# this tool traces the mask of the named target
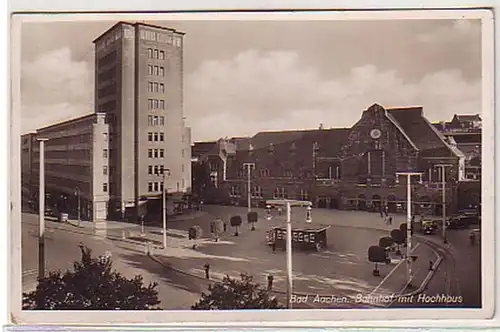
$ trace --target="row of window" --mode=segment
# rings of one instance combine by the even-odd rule
[[[117,105],[117,101],[116,100],[112,100],[98,106],[98,112],[102,112],[107,113],[116,109]],[[108,118],[109,118],[109,114],[108,113]],[[108,120],[109,123],[109,119]]]
[[[151,76],[165,76],[165,68],[162,66],[158,66],[148,65],[148,75]]]
[[[164,185],[163,182],[148,182],[148,192],[163,192]]]
[[[151,175],[163,175],[165,170],[164,165],[148,165],[148,174]]]
[[[181,47],[181,38],[178,36],[174,36],[176,37],[172,38],[172,35],[153,31],[146,30],[142,30],[141,32],[140,30],[140,38],[145,40],[162,42],[163,43],[171,44],[177,47]]]
[[[116,51],[112,51],[105,56],[99,59],[99,68],[106,66],[115,62],[117,57],[117,53]]]
[[[165,52],[162,50],[155,49],[149,48],[148,51],[148,58],[151,59],[165,60]]]
[[[148,82],[148,92],[154,92],[165,93],[165,87],[164,83],[156,82]]]
[[[98,75],[98,80],[101,82],[105,81],[110,80],[116,77],[116,66],[111,67],[111,68],[106,70]]]
[[[164,158],[164,149],[158,149],[154,148],[156,149],[148,149],[148,158]]]
[[[158,116],[148,115],[148,126],[164,126],[165,124],[165,117],[163,116]]]
[[[114,83],[110,85],[99,89],[98,94],[98,98],[103,98],[110,95],[115,94],[117,89],[116,84],[117,83]]]
[[[163,132],[157,133],[159,132],[148,132],[148,141],[151,142],[159,142],[157,141],[163,142],[164,140],[164,134]]]
[[[165,100],[152,99],[148,99],[148,108],[149,110],[158,109],[165,109]]]
[[[273,199],[289,199],[288,189],[282,187],[278,187],[273,190]],[[241,197],[243,191],[241,187],[237,185],[230,186],[230,196],[235,197]],[[264,197],[262,188],[258,186],[251,187],[251,196],[255,198],[262,198]],[[305,189],[301,189],[297,197],[302,200],[306,200],[309,198],[309,194]]]

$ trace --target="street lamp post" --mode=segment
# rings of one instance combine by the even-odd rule
[[[287,276],[287,308],[292,309],[291,297],[293,292],[293,281],[292,266],[292,237],[291,214],[291,208],[294,207],[304,206],[307,207],[307,213],[305,221],[309,223],[312,222],[311,213],[311,207],[312,203],[308,201],[289,200],[285,199],[286,200],[269,200],[266,202],[268,209],[271,206],[286,206],[286,254]],[[270,214],[268,214],[268,219],[270,219]]]
[[[411,287],[412,275],[412,260],[411,256],[412,248],[412,244],[411,240],[412,234],[411,230],[413,225],[412,226],[411,195],[411,176],[419,176],[419,183],[422,183],[422,177],[423,173],[419,172],[397,172],[396,175],[396,182],[399,182],[399,176],[406,176],[407,180],[407,237],[406,235],[407,241],[406,264],[407,270],[408,287]]]
[[[38,269],[38,275],[40,280],[44,278],[45,274],[45,252],[44,248],[45,220],[44,221],[45,213],[45,153],[44,151],[46,138],[38,138],[39,144],[39,247],[38,256],[39,260]]]
[[[80,213],[81,205],[80,197],[81,193],[79,187],[76,187],[75,190],[75,196],[77,196],[77,214],[78,226],[82,225],[81,224],[81,211]]]
[[[170,169],[165,169],[163,175],[163,183],[162,204],[162,211],[163,231],[163,248],[165,249],[167,246],[167,214],[166,197],[168,193],[166,178],[168,176],[170,176]]]
[[[446,227],[447,229],[446,222],[446,181],[445,177],[446,171],[445,171],[447,167],[453,167],[453,165],[449,164],[437,164],[433,166],[440,168],[441,170],[442,193],[442,233],[443,241],[446,245],[447,242]]]
[[[255,163],[244,163],[243,165],[247,170],[247,196],[248,212],[251,212],[251,172],[255,167]]]

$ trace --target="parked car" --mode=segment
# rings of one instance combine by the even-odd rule
[[[433,220],[425,219],[422,223],[422,232],[426,235],[431,235],[435,233],[437,226],[434,222]]]
[[[463,209],[458,211],[458,214],[462,215],[462,216],[467,218],[469,220],[470,224],[476,224],[480,223],[480,214],[478,209],[474,208],[471,208],[467,209]]]
[[[46,206],[45,209],[45,216],[51,217],[55,217],[57,218],[59,217],[58,213],[55,208],[48,206]]]
[[[461,214],[455,214],[457,215],[452,215],[447,221],[447,228],[450,229],[467,229],[471,223],[471,218],[468,216]]]

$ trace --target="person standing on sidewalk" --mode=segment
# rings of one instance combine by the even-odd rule
[[[272,274],[269,274],[267,278],[268,283],[267,285],[267,289],[268,291],[272,291],[273,282],[273,278],[274,279]]]

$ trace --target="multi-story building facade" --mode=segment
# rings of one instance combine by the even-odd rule
[[[31,194],[33,190],[32,175],[32,164],[33,148],[36,143],[36,133],[28,133],[21,136],[21,174],[22,194],[23,206],[25,206],[31,198]]]
[[[236,140],[234,137],[233,139],[219,139],[218,141],[206,142],[194,142],[192,149],[192,174],[193,194],[199,198],[202,197],[208,200],[209,203],[224,203],[225,189],[224,185],[227,179],[227,165],[228,159],[235,155],[237,147]]]
[[[481,155],[482,137],[481,120],[480,116],[476,114],[477,115],[455,115],[450,122],[442,122],[433,124],[446,138],[450,145],[456,146],[461,151],[465,154],[466,158],[465,169],[465,181],[480,181],[481,177]]]
[[[30,164],[23,165],[23,169],[31,170],[32,176],[32,195],[36,197],[39,186],[40,146],[36,139],[46,139],[45,146],[45,182],[47,197],[47,205],[53,208],[58,212],[64,212],[75,216],[77,212],[78,200],[80,200],[80,213],[82,218],[95,221],[106,220],[108,213],[109,189],[109,132],[105,114],[95,113],[78,118],[42,128],[37,130],[36,135],[32,141],[32,155]]]
[[[450,122],[442,122],[434,124],[446,138],[449,144],[456,147],[465,154],[465,178],[459,184],[459,195],[458,200],[460,207],[481,206],[481,174],[482,164],[481,160],[482,142],[482,121],[479,115],[455,115]]]
[[[111,214],[122,214],[127,207],[137,207],[141,201],[159,198],[165,187],[172,194],[189,192],[191,187],[191,148],[190,129],[186,127],[183,112],[183,33],[173,29],[141,23],[131,23],[119,22],[94,41],[96,53],[95,62],[95,111],[106,113],[109,119],[110,135],[110,153],[109,164],[111,176],[110,188]]]
[[[459,182],[465,179],[465,155],[455,146],[449,143],[439,130],[426,119],[422,107],[414,107],[386,109],[376,103],[362,113],[360,120],[351,128],[325,129],[321,126],[316,130],[272,132],[261,132],[251,138],[239,138],[235,154],[228,154],[225,164],[212,150],[209,154],[214,161],[220,160],[218,167],[226,174],[225,181],[218,184],[226,189],[223,199],[230,204],[246,205],[248,194],[248,167],[251,167],[250,178],[250,194],[253,205],[263,205],[266,199],[283,198],[310,200],[316,207],[347,209],[377,210],[384,204],[392,211],[405,210],[407,188],[405,181],[398,183],[396,173],[407,171],[419,171],[422,175],[421,179],[415,178],[412,184],[412,197],[415,211],[439,214],[442,208],[443,175],[438,165],[447,163],[444,176],[448,210],[456,209]]]

